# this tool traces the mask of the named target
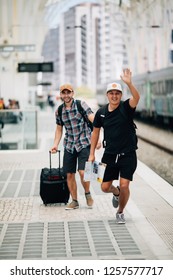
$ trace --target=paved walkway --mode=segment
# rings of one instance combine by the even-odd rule
[[[76,210],[70,211],[65,211],[65,205],[56,204],[45,207],[42,202],[39,195],[39,180],[40,172],[42,167],[47,167],[49,159],[48,151],[52,144],[55,126],[52,112],[39,112],[39,130],[42,137],[40,144],[40,149],[35,151],[0,151],[0,259],[123,259],[152,259],[150,260],[168,259],[173,260],[173,187],[167,183],[141,162],[138,162],[138,167],[135,175],[134,180],[131,184],[131,196],[125,212],[127,222],[124,226],[115,224],[115,210],[112,206],[111,202],[112,198],[111,194],[104,194],[100,189],[100,185],[97,183],[92,184],[91,191],[95,202],[92,210],[87,208],[83,190],[77,175],[80,208]],[[57,166],[57,158],[55,154],[53,157],[53,165]],[[97,152],[97,158],[100,159],[102,152],[101,150]]]

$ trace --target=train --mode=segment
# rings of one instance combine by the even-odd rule
[[[140,100],[136,109],[136,117],[151,122],[156,123],[161,126],[165,126],[173,130],[173,66],[154,71],[149,71],[145,73],[137,75],[132,77],[133,83],[140,93]],[[98,105],[101,106],[107,103],[106,92],[106,84],[98,87],[96,95],[98,101]],[[127,99],[130,95],[129,91],[126,85],[122,81],[116,80],[121,84],[123,88],[123,99]]]

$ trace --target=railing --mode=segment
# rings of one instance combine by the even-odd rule
[[[37,149],[38,147],[38,140],[37,109],[33,108],[35,109],[22,110],[18,109],[10,109],[0,110],[0,150],[16,150],[33,149]]]

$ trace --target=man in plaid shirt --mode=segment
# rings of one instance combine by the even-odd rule
[[[65,84],[60,87],[60,96],[63,102],[62,113],[60,116],[58,113],[58,108],[56,111],[56,127],[54,143],[51,152],[53,153],[57,152],[60,141],[62,137],[63,131],[63,126],[65,127],[66,131],[63,144],[64,148],[63,167],[66,174],[67,172],[67,182],[68,186],[72,199],[71,203],[67,205],[66,210],[71,210],[79,208],[79,205],[77,197],[77,186],[75,176],[77,164],[78,162],[78,171],[80,176],[81,182],[84,188],[86,200],[88,207],[92,207],[93,203],[93,199],[90,193],[90,183],[83,180],[84,175],[85,163],[88,159],[90,151],[90,141],[92,132],[81,114],[78,110],[76,101],[73,97],[74,93],[73,87],[69,84]],[[81,104],[89,120],[93,122],[94,118],[94,114],[91,109],[86,103],[87,102],[82,101]],[[99,143],[97,148],[101,147]]]

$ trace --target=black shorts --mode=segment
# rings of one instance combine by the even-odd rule
[[[69,153],[65,148],[64,150],[63,167],[65,173],[76,173],[77,164],[78,162],[78,170],[84,170],[85,168],[85,164],[89,157],[90,150],[90,146],[84,148],[79,152],[78,153],[75,149],[73,153]]]
[[[114,180],[118,180],[120,175],[121,178],[127,179],[131,181],[133,180],[133,175],[136,169],[137,165],[137,160],[136,151],[135,151],[120,155],[108,154],[104,153],[104,154],[102,158],[102,162],[107,164],[103,180],[103,182],[108,182]]]

